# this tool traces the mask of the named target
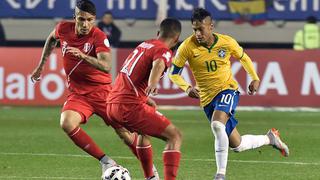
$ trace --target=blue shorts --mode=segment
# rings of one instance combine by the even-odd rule
[[[239,100],[239,92],[240,91],[227,89],[223,91],[216,95],[212,101],[207,105],[204,108],[205,113],[210,122],[211,122],[212,117],[213,113],[215,110],[219,110],[224,112],[228,114],[230,117],[226,124],[226,133],[227,133],[229,137],[231,133],[238,123],[238,121],[234,118],[235,110]]]

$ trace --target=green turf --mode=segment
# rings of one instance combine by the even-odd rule
[[[59,108],[42,108],[38,107],[28,108],[16,107],[8,108],[0,107],[0,179],[99,179],[100,173],[100,166],[96,160],[88,156],[76,147],[67,137],[59,127]],[[319,153],[320,145],[320,113],[302,112],[277,112],[267,111],[265,112],[238,112],[237,117],[240,122],[238,126],[239,133],[265,134],[270,127],[278,127],[281,131],[281,135],[291,149],[291,155],[288,159],[281,157],[279,153],[270,147],[264,147],[256,150],[239,153],[230,152],[227,175],[228,180],[272,180],[320,179],[320,157]],[[180,128],[183,133],[182,160],[178,180],[211,180],[215,171],[215,164],[213,150],[213,137],[203,112],[194,110],[182,111],[160,111],[169,118]],[[131,154],[127,147],[119,140],[111,128],[105,126],[100,118],[94,117],[84,128],[90,134],[109,156],[113,157],[118,163],[128,168],[134,180],[143,178],[138,162]],[[154,159],[159,171],[162,172],[161,152],[164,146],[163,142],[153,138]]]

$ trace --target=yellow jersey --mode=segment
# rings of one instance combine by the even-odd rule
[[[230,60],[231,56],[239,60],[245,69],[249,74],[253,80],[260,80],[253,67],[252,61],[244,52],[243,48],[239,45],[235,39],[227,35],[213,33],[215,40],[211,47],[209,48],[203,46],[198,43],[194,35],[187,38],[180,46],[173,61],[173,65],[182,68],[187,61],[195,79],[197,85],[200,91],[201,106],[205,106],[210,103],[215,96],[220,92],[227,89],[231,89],[235,90],[238,89],[238,83],[234,80],[231,69],[231,64]],[[181,77],[180,75],[171,74],[170,79],[184,90],[186,91],[189,86]],[[180,76],[178,78],[174,76]]]

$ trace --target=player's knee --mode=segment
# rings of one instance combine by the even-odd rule
[[[130,139],[131,139],[131,134],[129,134],[121,129],[121,128],[117,129],[114,129],[119,138],[125,141],[126,143],[127,141],[125,140]]]
[[[242,143],[240,143],[240,145],[234,148],[230,148],[231,150],[237,153],[241,152],[245,150],[245,148],[244,148]]]
[[[182,139],[182,135],[180,130],[176,128],[174,128],[174,131],[172,135],[171,140],[172,141],[175,143],[181,143]]]
[[[162,138],[167,141],[168,147],[168,149],[172,149],[174,147],[180,146],[180,145],[182,141],[182,137],[181,133],[174,125],[170,124],[165,130],[162,134]]]
[[[222,131],[225,131],[225,125],[219,121],[212,121],[211,124],[211,128],[213,133],[215,134]]]
[[[61,116],[60,121],[60,126],[64,131],[68,133],[70,132],[80,125],[80,122],[77,121],[69,117],[63,116]]]
[[[182,134],[180,130],[176,128],[176,137],[177,141],[181,142],[182,140]]]
[[[150,138],[149,136],[145,135],[138,135],[138,144],[137,145],[141,147],[145,147],[151,145]]]

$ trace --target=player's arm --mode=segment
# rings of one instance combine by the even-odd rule
[[[148,86],[145,91],[147,95],[157,95],[158,93],[157,85],[166,67],[164,60],[161,58],[157,58],[159,59],[154,60],[152,66],[152,67],[149,78],[148,82]]]
[[[40,60],[38,65],[34,71],[33,72],[31,76],[31,80],[32,82],[37,81],[41,80],[40,79],[41,74],[44,66],[49,56],[52,52],[55,47],[56,47],[58,40],[55,36],[55,30],[53,30],[49,35],[46,40],[45,44],[43,48]]]
[[[252,80],[248,88],[248,93],[249,95],[253,95],[258,89],[260,82],[260,80],[254,68],[251,58],[244,52],[243,51],[243,56],[240,60],[240,62],[246,71],[250,76]]]
[[[199,90],[191,85],[187,82],[184,79],[181,75],[181,73],[183,69],[183,67],[180,67],[174,64],[172,64],[171,70],[169,76],[169,77],[173,83],[174,83],[184,91],[188,94],[189,97],[195,98],[199,98]]]
[[[260,80],[254,68],[251,58],[246,54],[241,46],[232,38],[230,40],[232,50],[232,55],[236,58],[240,60],[240,62],[247,73],[248,73],[252,80],[248,88],[248,93],[249,95],[253,95],[257,90],[259,86],[260,82]]]
[[[189,56],[188,52],[185,47],[186,46],[183,42],[183,44],[181,44],[173,61],[169,76],[170,80],[188,94],[189,97],[195,98],[199,98],[199,93],[198,89],[197,89],[184,80],[182,76],[181,75],[183,68]]]
[[[98,53],[97,54],[97,58],[85,54],[78,49],[74,47],[67,47],[67,53],[71,53],[74,56],[78,58],[87,62],[97,69],[104,72],[109,73],[111,70],[111,54],[112,53],[103,51]]]
[[[157,105],[155,101],[149,97],[148,98],[146,102],[146,104],[147,104],[152,107],[157,108]]]

